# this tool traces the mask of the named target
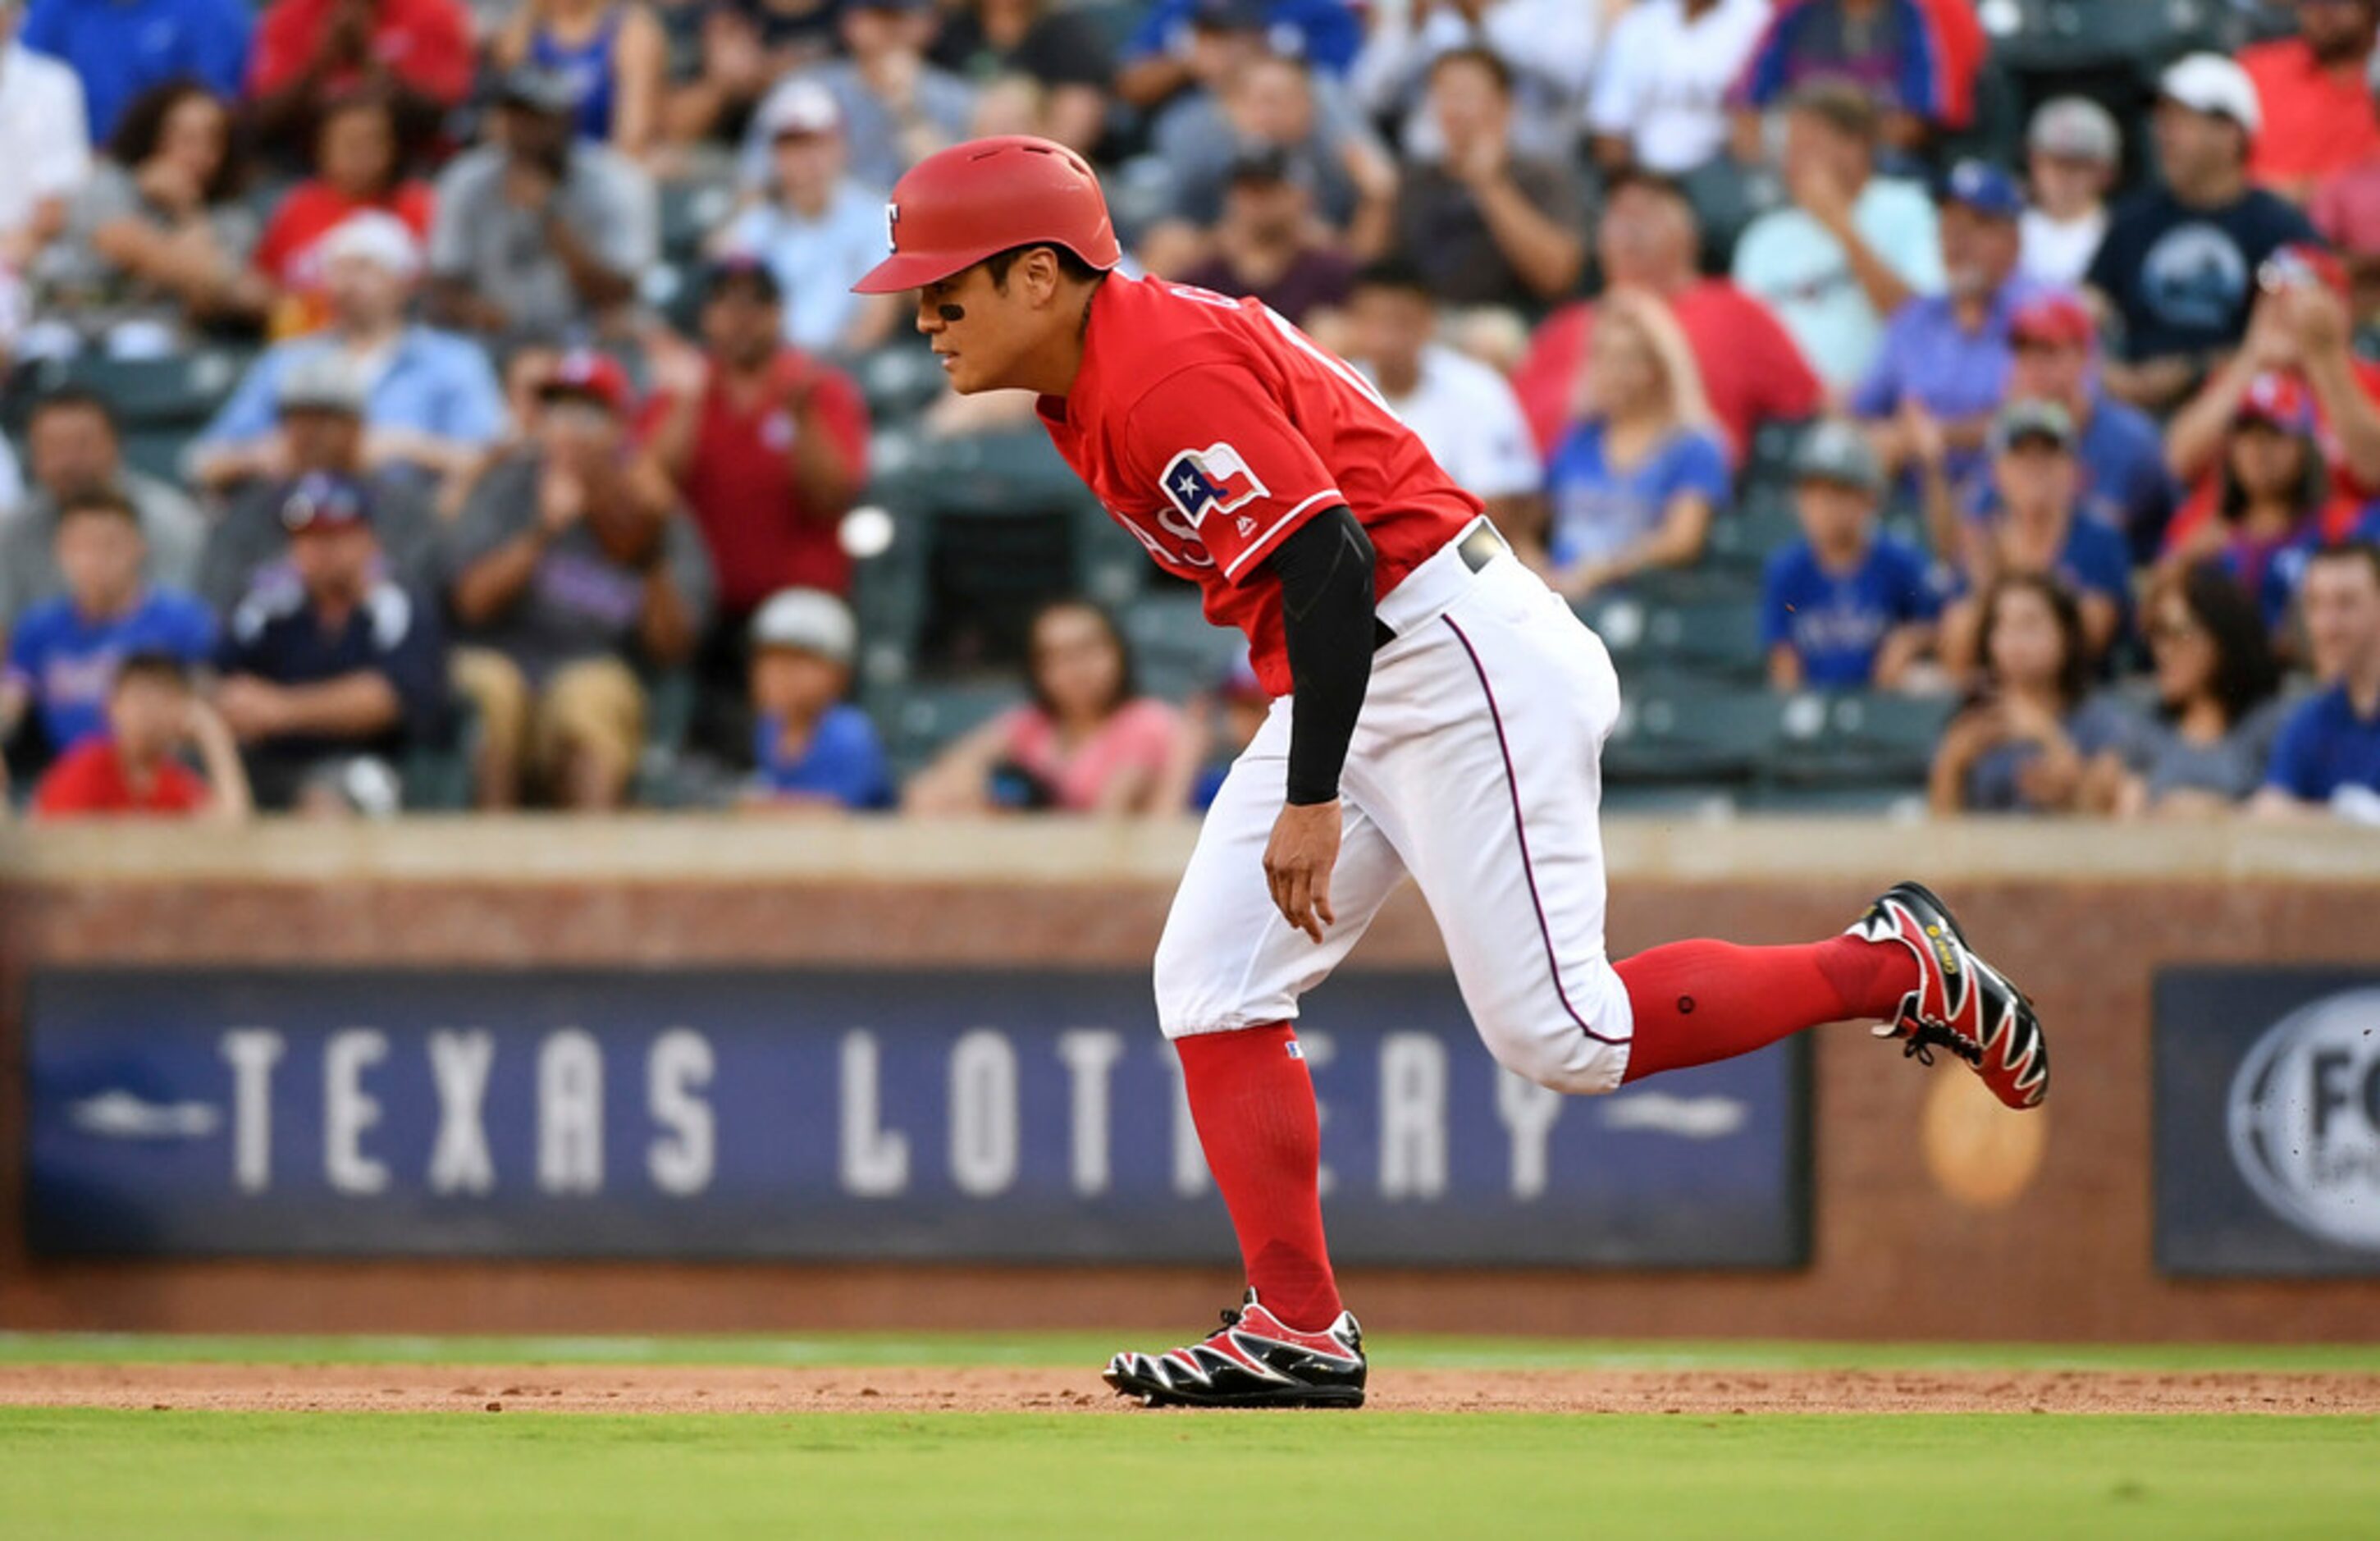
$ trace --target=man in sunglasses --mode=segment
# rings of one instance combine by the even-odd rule
[[[449,727],[444,646],[433,603],[383,577],[369,493],[351,478],[315,474],[299,479],[280,510],[297,582],[254,592],[235,610],[217,659],[216,707],[241,745],[259,807],[321,815],[395,813],[401,801],[396,768],[408,746],[437,740]]]

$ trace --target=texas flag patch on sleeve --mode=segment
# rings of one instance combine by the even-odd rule
[[[1173,456],[1164,469],[1162,482],[1163,494],[1194,529],[1198,529],[1209,515],[1228,515],[1270,493],[1231,443],[1220,441],[1201,450],[1185,450]]]

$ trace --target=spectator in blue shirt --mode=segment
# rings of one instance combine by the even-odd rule
[[[438,742],[450,726],[446,657],[435,606],[376,575],[381,558],[367,492],[351,479],[324,476],[304,479],[282,507],[298,586],[261,590],[239,605],[219,649],[215,706],[242,746],[259,807],[323,815],[395,813],[401,802],[397,760],[412,746]]]
[[[870,719],[845,699],[856,647],[856,627],[851,613],[839,599],[820,589],[788,588],[772,595],[755,613],[752,625],[751,697],[757,718],[754,739],[755,774],[746,799],[747,805],[775,808],[874,810],[892,807],[894,793],[885,757]]]
[[[717,245],[726,252],[756,258],[771,270],[783,295],[783,340],[794,346],[816,354],[863,352],[885,341],[903,316],[900,297],[855,295],[851,286],[880,260],[885,248],[886,190],[863,185],[848,174],[849,153],[842,112],[832,91],[813,81],[796,79],[767,98],[756,130],[771,146],[766,197],[747,206],[721,233]]]
[[[1827,422],[1813,430],[1796,459],[1796,505],[1804,538],[1775,552],[1767,564],[1763,606],[1763,633],[1771,686],[1776,689],[1896,687],[1932,643],[1938,606],[1922,552],[1876,529],[1878,502],[1884,486],[1880,468],[1858,430],[1843,422]]]
[[[1964,591],[1945,610],[1942,638],[1943,662],[1957,675],[1966,675],[1980,663],[1977,634],[1982,618],[1978,597],[2004,575],[2034,575],[2054,578],[2073,593],[2081,616],[2085,659],[2095,670],[2122,625],[2131,588],[2130,555],[2122,537],[2098,523],[2077,516],[2080,473],[2071,418],[2055,403],[2019,402],[2004,410],[1994,426],[1989,465],[1998,510],[1986,518],[1960,519],[1942,466],[1946,452],[1937,439],[1920,446],[1929,518],[1939,552],[1957,553],[1959,587]]]
[[[1694,357],[1665,304],[1648,292],[1618,289],[1608,295],[1589,344],[1579,385],[1581,413],[1549,456],[1547,482],[1550,524],[1547,555],[1554,586],[1573,601],[1651,569],[1688,565],[1700,558],[1712,520],[1731,494],[1727,453],[1714,428]]]
[[[19,38],[25,46],[67,62],[81,80],[91,139],[96,143],[111,137],[126,107],[151,88],[179,79],[195,79],[222,99],[237,100],[246,77],[255,15],[249,5],[235,0],[32,0]]]
[[[107,698],[115,666],[135,652],[164,652],[188,663],[203,663],[213,649],[215,624],[206,606],[185,592],[148,587],[141,576],[147,551],[133,504],[119,492],[100,487],[69,498],[61,506],[54,545],[66,592],[29,608],[15,628],[0,686],[0,740],[9,737],[30,708],[52,752],[62,752],[105,729]]]
[[[1949,467],[1953,480],[1963,484],[1979,470],[1993,419],[2002,403],[2011,365],[2011,322],[2020,307],[2037,292],[2034,282],[2018,274],[2022,196],[2011,177],[1998,168],[1972,159],[1954,166],[1945,188],[1937,225],[1945,290],[1912,298],[1890,316],[1879,352],[1850,403],[1855,415],[1870,422],[1887,470],[1898,470],[1908,455],[1905,415],[1912,406],[1936,419],[1950,451]]]
[[[2007,393],[2008,401],[2050,401],[2064,406],[2078,429],[2077,455],[2082,474],[2081,508],[2084,516],[2125,534],[2135,561],[2144,562],[2155,554],[2178,501],[2178,489],[2168,469],[2160,429],[2144,412],[2107,394],[2098,381],[2096,324],[2078,297],[2054,291],[2039,294],[2017,309],[2009,327],[2012,357]]]
[[[261,356],[193,446],[190,464],[196,480],[221,491],[255,478],[283,476],[289,470],[287,447],[276,419],[285,384],[299,372],[343,365],[366,382],[364,459],[371,470],[404,467],[429,483],[474,474],[506,427],[502,388],[481,347],[473,341],[407,322],[407,306],[421,267],[421,252],[410,231],[395,215],[374,211],[355,214],[319,242],[331,322],[324,332],[278,345]]]
[[[1126,103],[1145,110],[1160,104],[1192,82],[1191,56],[1199,27],[1237,26],[1244,16],[1257,18],[1276,46],[1300,55],[1318,69],[1335,76],[1346,70],[1362,43],[1362,28],[1354,7],[1344,0],[1157,0],[1145,10],[1140,25],[1123,45],[1117,91]]]
[[[2324,549],[2309,563],[2301,601],[2315,670],[2326,687],[2300,704],[2284,723],[2253,810],[2266,816],[2310,812],[2326,806],[2342,809],[2380,807],[2380,546],[2359,540]]]

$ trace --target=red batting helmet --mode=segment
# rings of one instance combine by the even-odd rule
[[[1102,272],[1118,264],[1122,254],[1098,180],[1084,158],[1061,144],[1030,136],[1001,136],[961,143],[927,157],[898,179],[886,212],[892,253],[853,286],[857,293],[893,293],[937,283],[1002,250],[1038,243],[1062,247]]]

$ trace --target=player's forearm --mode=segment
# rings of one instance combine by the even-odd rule
[[[1376,628],[1373,547],[1360,525],[1342,504],[1317,517],[1284,541],[1269,563],[1281,584],[1285,639],[1293,683],[1292,727],[1287,776],[1287,801],[1293,806],[1330,802],[1338,797],[1340,776],[1369,683]]]

